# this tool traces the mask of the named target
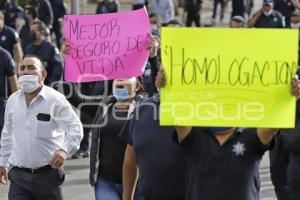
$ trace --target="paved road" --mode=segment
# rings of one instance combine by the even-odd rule
[[[66,175],[66,180],[63,186],[64,200],[90,200],[94,199],[93,195],[93,191],[88,182],[88,169],[89,159],[81,159],[79,160],[68,160],[65,165]],[[270,178],[269,168],[268,155],[266,155],[263,160],[261,166],[260,170],[261,182],[261,200],[276,200],[273,190],[273,187]],[[210,24],[211,20],[212,1],[205,1],[203,7],[203,12],[201,13],[202,19],[202,24]],[[7,200],[7,196],[8,186],[0,186],[0,200]],[[228,10],[225,15],[224,23],[215,22],[217,26],[227,26],[229,21],[230,11],[230,5],[228,5]],[[128,4],[128,0],[120,0],[124,2],[121,10],[129,10],[131,6]],[[88,5],[86,9],[88,13],[94,13],[95,5]],[[261,5],[256,2],[254,11]]]
[[[260,172],[261,184],[261,190],[260,194],[261,200],[276,200],[277,198],[275,197],[274,188],[270,179],[269,161],[269,156],[268,151],[263,158],[261,164],[259,172]]]
[[[88,175],[89,171],[88,169],[89,163],[89,159],[80,159],[76,160],[68,160],[65,166],[66,176],[66,180],[63,186],[63,192],[65,200],[93,200],[94,198],[92,189],[89,184],[88,179]],[[260,172],[261,178],[261,200],[276,200],[273,190],[273,187],[269,175],[269,168],[268,156],[266,155],[263,160],[261,166]],[[8,186],[0,186],[0,200],[7,200],[7,196]]]

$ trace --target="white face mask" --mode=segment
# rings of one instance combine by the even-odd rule
[[[300,27],[300,23],[291,23],[291,28],[295,29],[299,29]]]
[[[272,14],[272,10],[268,11],[269,12],[264,11],[263,14],[266,16],[270,16]]]
[[[18,82],[21,90],[25,92],[26,93],[31,93],[38,89],[41,85],[38,82],[38,76],[36,75],[23,75],[18,78]]]

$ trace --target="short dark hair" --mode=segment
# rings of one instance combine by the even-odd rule
[[[32,16],[34,19],[37,18],[38,14],[37,10],[33,7],[31,6],[26,6],[25,9],[25,13],[27,10],[28,14],[32,15]]]
[[[46,63],[38,56],[34,54],[26,54],[23,59],[32,57],[38,59],[41,63],[42,72],[43,71],[47,70],[46,69],[45,65],[46,67]]]
[[[45,24],[43,23],[45,22],[40,21],[36,21],[32,24],[35,25],[37,25],[38,30],[41,32],[43,32],[44,36],[48,35],[47,34],[47,28]]]

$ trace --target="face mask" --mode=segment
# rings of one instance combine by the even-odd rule
[[[151,24],[152,30],[158,30],[159,29],[157,25],[158,24]]]
[[[123,88],[115,88],[113,92],[113,94],[116,99],[116,100],[120,102],[121,101],[125,101],[129,99],[129,94],[127,89]]]
[[[31,41],[35,41],[36,39],[36,32],[32,31],[31,31],[30,35]]]
[[[291,23],[291,28],[295,29],[299,29],[300,27],[300,23]]]
[[[272,10],[268,11],[269,12],[264,11],[263,14],[266,16],[270,16],[272,14]]]
[[[227,130],[232,129],[232,127],[208,127],[208,130],[213,133],[216,134],[220,133],[218,132],[223,132]]]
[[[31,93],[37,90],[40,86],[40,84],[38,82],[38,76],[36,75],[23,75],[18,78],[18,82],[21,90],[22,90],[26,93]]]

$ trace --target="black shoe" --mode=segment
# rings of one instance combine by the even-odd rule
[[[76,159],[89,157],[89,152],[88,151],[80,150],[78,151],[70,157],[73,159]]]

